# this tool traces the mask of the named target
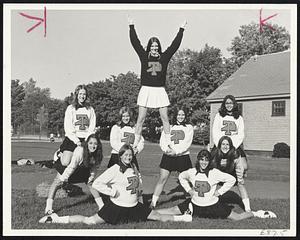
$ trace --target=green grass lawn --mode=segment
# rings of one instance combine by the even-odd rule
[[[277,199],[255,198],[251,199],[251,203],[252,209],[265,209],[274,210],[279,217],[276,219],[262,219],[254,218],[245,220],[238,222],[233,222],[229,220],[212,220],[195,218],[192,223],[176,223],[172,222],[164,223],[151,221],[118,225],[114,226],[107,224],[92,226],[86,226],[82,224],[69,224],[65,225],[51,224],[39,224],[38,220],[42,217],[45,206],[45,198],[38,197],[35,191],[35,186],[23,188],[21,187],[15,187],[12,183],[12,204],[11,208],[12,212],[12,229],[285,229],[290,227],[289,199]],[[249,156],[249,161],[250,169],[248,173],[248,179],[258,181],[273,181],[276,185],[276,182],[289,182],[289,159],[276,159],[252,156]],[[31,158],[37,161],[52,159],[53,153],[59,146],[59,143],[41,142],[12,142],[12,161],[16,161],[20,158]],[[54,207],[59,215],[67,215],[80,214],[88,216],[96,213],[97,207],[90,195],[84,195],[78,197],[55,199]],[[138,157],[142,175],[144,176],[157,177],[159,172],[159,165],[161,157],[161,150],[157,144],[146,144],[144,150]],[[23,174],[27,174],[34,180],[35,176],[40,175],[45,176],[56,172],[52,169],[42,168],[37,165],[31,166],[20,166],[12,165],[12,175]],[[165,200],[157,207],[161,208],[173,206],[183,201],[182,197],[175,195],[171,198],[164,194],[161,198]],[[109,143],[103,141],[104,155],[105,157],[99,170],[99,174],[105,170],[110,156],[110,148]],[[191,157],[193,161],[201,146],[192,146],[191,151]],[[236,211],[241,211],[240,207],[236,205],[232,205]],[[150,194],[146,194],[145,198],[151,198]]]

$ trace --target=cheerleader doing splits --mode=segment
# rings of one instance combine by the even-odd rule
[[[92,108],[87,100],[88,96],[87,88],[83,85],[76,86],[73,102],[72,104],[68,106],[65,113],[64,122],[65,138],[59,149],[54,156],[54,160],[58,160],[56,159],[60,156],[61,164],[66,167],[70,162],[74,150],[77,146],[81,146],[82,142],[87,139],[90,134],[94,132],[96,125],[96,116],[93,107]]]
[[[192,219],[191,215],[185,214],[177,216],[161,214],[149,208],[143,203],[139,202],[141,195],[141,177],[135,165],[132,161],[134,152],[131,146],[126,144],[121,147],[119,153],[120,161],[108,169],[93,182],[93,188],[106,195],[110,196],[110,200],[93,216],[87,217],[81,215],[67,216],[59,216],[55,213],[44,217],[38,222],[43,223],[76,223],[81,222],[89,225],[105,223],[116,224],[149,220],[166,221],[181,221],[190,222]]]
[[[171,172],[174,171],[182,172],[192,167],[192,165],[189,154],[190,154],[189,149],[192,143],[193,137],[193,129],[192,125],[188,124],[186,120],[186,112],[181,107],[175,111],[173,122],[173,124],[171,127],[171,148],[169,148],[167,144],[166,133],[162,132],[160,140],[160,146],[163,152],[163,154],[160,165],[160,176],[158,181],[155,187],[153,196],[152,198],[151,207],[154,208]]]
[[[102,151],[102,145],[99,138],[96,134],[91,134],[83,144],[83,146],[77,146],[74,151],[70,164],[66,167],[62,165],[60,158],[55,163],[56,167],[55,167],[58,172],[56,177],[53,182],[49,190],[48,197],[46,203],[45,214],[49,214],[53,213],[53,200],[58,189],[63,186],[64,183],[86,183],[97,204],[100,209],[103,205],[102,199],[97,191],[91,187],[94,179],[96,169],[100,164],[102,160],[103,156]]]
[[[110,142],[112,149],[111,153],[111,157],[108,164],[108,168],[119,162],[119,157],[118,153],[122,146],[126,143],[132,145],[134,142],[135,137],[134,133],[135,131],[134,124],[132,120],[132,112],[129,107],[122,107],[119,112],[120,120],[119,122],[112,127],[110,135]],[[143,137],[141,137],[136,148],[135,149],[135,154],[133,157],[133,162],[137,167],[139,170],[139,166],[137,160],[136,155],[142,151],[144,147],[144,141]]]
[[[219,196],[223,194],[227,191],[234,185],[235,181],[234,177],[215,168],[212,168],[211,161],[211,154],[206,150],[201,150],[198,154],[196,163],[194,168],[191,168],[179,174],[179,180],[184,189],[191,195],[191,199],[186,200],[177,206],[165,209],[160,209],[156,211],[162,214],[181,214],[185,212],[189,209],[192,216],[204,218],[210,218],[214,219],[218,218],[236,220],[241,220],[253,217],[266,218],[276,218],[276,216],[273,212],[261,210],[257,211],[237,213],[234,211],[227,205],[219,201]],[[223,186],[217,190],[217,186],[219,182],[224,182]]]
[[[132,19],[128,17],[130,31],[129,32],[130,40],[132,45],[139,57],[141,64],[141,88],[138,97],[137,104],[139,107],[139,112],[135,132],[136,137],[132,148],[136,148],[141,136],[142,128],[148,108],[158,108],[162,122],[168,145],[171,143],[170,136],[170,126],[169,124],[167,108],[170,104],[168,96],[165,90],[167,67],[170,60],[179,47],[183,37],[183,32],[186,26],[186,22],[181,26],[175,38],[169,47],[163,52],[162,51],[159,39],[155,37],[150,38],[145,51],[139,40],[135,30],[134,24]]]

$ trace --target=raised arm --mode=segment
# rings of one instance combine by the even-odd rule
[[[130,40],[133,47],[139,56],[141,56],[144,52],[145,54],[145,52],[141,44],[139,39],[138,38],[136,31],[134,27],[134,23],[132,19],[129,17],[128,16],[129,32]]]
[[[178,32],[176,36],[169,47],[167,49],[164,53],[165,53],[170,59],[175,52],[176,52],[180,45],[183,37],[183,31],[185,30],[187,23],[187,21],[184,21],[184,22],[180,27]]]

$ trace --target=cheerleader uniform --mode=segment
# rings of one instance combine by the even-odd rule
[[[229,161],[226,154],[223,155],[222,159],[218,160],[214,158],[213,163],[215,167],[221,171],[229,174],[235,177],[236,178],[236,182],[235,185],[240,184],[244,184],[244,168],[240,157],[237,151],[237,158],[235,158],[232,164],[228,164],[227,162]]]
[[[214,119],[213,126],[212,135],[213,133],[213,141],[215,145],[214,149],[218,144],[220,138],[225,135],[230,137],[233,143],[233,145],[238,151],[242,157],[246,157],[246,155],[243,149],[242,144],[242,143],[244,139],[244,121],[242,116],[240,115],[237,120],[232,116],[231,115],[227,115],[223,117],[218,113],[217,113]]]
[[[106,223],[114,224],[141,221],[146,221],[148,216],[152,212],[147,206],[138,201],[141,196],[141,176],[134,164],[130,164],[129,166],[125,165],[121,162],[118,163],[109,168],[94,181],[92,187],[98,191],[109,196],[111,200],[104,204],[104,205],[98,212],[99,217],[103,219]]]
[[[172,156],[165,154],[163,154],[160,165],[160,168],[168,170],[169,172],[176,171],[182,172],[192,167],[192,165],[189,154],[190,154],[189,149],[192,143],[193,137],[193,133],[194,133],[192,125],[188,124],[181,124],[179,125],[175,125],[171,126],[171,142],[170,146],[175,152],[177,156]],[[160,147],[164,153],[168,148],[166,138],[164,131],[162,131],[160,141]]]
[[[187,199],[182,203],[177,206],[183,214],[188,208],[189,203],[191,202],[193,206],[193,216],[204,218],[214,218],[212,219],[220,218],[224,219],[228,217],[231,213],[231,208],[227,205],[220,202],[218,197],[214,196],[215,191],[217,186],[219,182],[224,182],[223,186],[217,190],[221,196],[230,189],[234,185],[235,181],[234,177],[215,168],[205,172],[197,172],[196,168],[192,168],[179,174],[179,181],[187,193],[192,189],[196,192],[191,199]],[[192,188],[190,185],[191,182]]]
[[[166,75],[168,64],[172,56],[176,52],[180,45],[183,35],[184,28],[180,28],[175,38],[170,46],[158,57],[154,57],[149,54],[145,51],[140,42],[138,38],[135,30],[134,25],[130,25],[130,40],[133,47],[137,53],[139,57],[141,64],[141,88],[138,96],[137,105],[149,108],[157,108],[166,107],[170,105],[169,99],[165,89]]]
[[[114,165],[119,163],[119,156],[118,154],[121,147],[125,144],[131,144],[131,146],[134,142],[135,136],[135,129],[129,125],[123,124],[122,123],[119,125],[117,124],[112,127],[110,135],[110,142],[112,149],[111,153],[111,157],[108,164],[108,168]],[[137,146],[137,149],[138,153],[142,151],[144,147],[144,139],[141,135],[141,138]],[[139,171],[139,166],[137,161],[136,156],[133,156],[133,162],[137,167]]]
[[[71,160],[70,164],[66,167],[62,165],[60,159],[58,159],[55,163],[55,167],[59,174],[60,174],[59,179],[64,182],[75,183],[81,183],[83,182],[87,184],[89,182],[93,181],[93,179],[95,175],[95,167],[87,167],[82,164],[83,162],[83,148],[79,145],[74,151]]]
[[[65,138],[63,142],[60,147],[60,153],[66,150],[73,152],[77,146],[77,142],[83,142],[88,136],[94,132],[96,125],[96,116],[94,110],[91,106],[89,107],[84,107],[82,106],[77,109],[72,105],[69,105],[66,110],[65,115],[64,122]]]

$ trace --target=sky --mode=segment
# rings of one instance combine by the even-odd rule
[[[51,97],[62,99],[70,94],[78,84],[86,84],[103,80],[111,76],[130,71],[140,74],[140,63],[137,55],[131,45],[129,39],[129,29],[127,19],[127,13],[134,20],[137,33],[143,46],[147,44],[148,39],[153,36],[157,36],[161,42],[163,50],[167,48],[175,36],[181,24],[187,19],[188,23],[179,50],[188,49],[199,51],[207,44],[220,49],[224,57],[230,57],[228,50],[234,37],[238,36],[239,26],[254,22],[259,23],[259,11],[262,7],[262,17],[265,18],[274,14],[278,15],[266,22],[285,27],[290,33],[292,25],[291,10],[285,5],[213,5],[192,5],[188,4],[160,5],[122,5],[118,4],[110,5],[90,5],[86,4],[80,5],[47,5],[38,4],[34,5],[16,5],[11,9],[10,26],[10,59],[11,79],[18,79],[22,82],[27,81],[31,78],[37,81],[37,86],[43,88],[50,88]],[[42,24],[29,33],[25,32],[37,22],[21,16],[19,12],[38,17],[43,17],[43,9],[46,5],[47,20],[47,33],[45,38]]]

